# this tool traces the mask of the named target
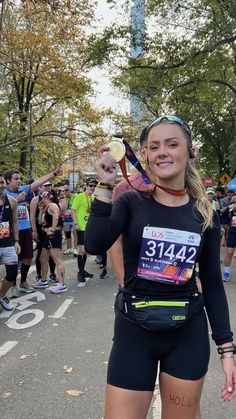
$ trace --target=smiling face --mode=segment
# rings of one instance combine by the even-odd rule
[[[152,175],[152,180],[156,183],[163,184],[172,184],[172,186],[180,188],[184,187],[185,179],[185,173],[187,162],[189,158],[188,145],[187,139],[182,129],[179,125],[172,123],[164,122],[151,128],[148,134],[147,146],[142,148],[142,156],[149,165],[149,169]]]

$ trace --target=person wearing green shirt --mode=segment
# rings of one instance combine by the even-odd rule
[[[71,208],[72,210],[72,215],[77,233],[77,238],[78,254],[77,258],[78,264],[78,273],[77,278],[79,283],[78,286],[85,285],[86,283],[86,278],[92,278],[94,274],[91,274],[85,270],[85,266],[87,258],[84,246],[84,238],[85,230],[89,215],[91,205],[95,197],[93,194],[95,188],[97,184],[97,180],[94,178],[89,178],[86,182],[86,187],[85,191],[78,194],[73,200]]]

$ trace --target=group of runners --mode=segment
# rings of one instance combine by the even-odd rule
[[[228,282],[231,278],[230,274],[231,270],[232,259],[234,255],[236,247],[236,193],[232,190],[228,190],[223,187],[218,187],[216,188],[207,188],[207,194],[208,198],[211,203],[214,210],[218,213],[222,228],[222,240],[221,244],[226,247],[224,259],[223,280],[224,282]]]
[[[0,175],[0,263],[5,265],[6,275],[1,285],[0,292],[0,304],[4,310],[13,310],[12,298],[17,298],[20,293],[31,293],[38,289],[45,289],[49,287],[49,280],[56,285],[49,289],[54,295],[68,291],[65,281],[65,271],[62,259],[62,241],[64,236],[66,243],[65,255],[72,254],[77,257],[78,269],[78,286],[84,286],[88,278],[92,278],[93,274],[85,270],[87,255],[84,248],[84,233],[92,201],[94,197],[93,192],[97,183],[96,179],[91,178],[86,180],[84,191],[74,195],[67,185],[56,190],[54,189],[52,180],[61,173],[60,165],[54,171],[27,185],[22,186],[20,170],[12,170]],[[36,256],[35,261],[37,274],[35,283],[30,284],[27,279],[33,256],[33,246],[36,242]],[[99,261],[102,271],[99,278],[107,278],[106,259],[102,254]],[[20,270],[20,282],[17,286],[17,277]],[[48,279],[48,268],[51,270]]]

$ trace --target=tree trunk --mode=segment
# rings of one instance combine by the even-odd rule
[[[24,175],[26,172],[27,157],[28,153],[29,143],[28,139],[24,139],[21,143],[20,150],[19,169]],[[27,126],[28,118],[25,114],[24,116],[20,117],[20,134],[21,136],[25,136],[27,131]]]

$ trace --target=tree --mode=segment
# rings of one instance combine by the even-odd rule
[[[33,139],[42,139],[38,146],[44,147],[42,140],[50,146],[53,142],[57,144],[57,153],[64,143],[73,148],[76,144],[75,132],[79,131],[85,122],[88,133],[100,119],[99,112],[94,111],[89,102],[89,96],[92,91],[90,81],[86,76],[87,67],[85,66],[88,49],[88,37],[85,30],[93,18],[93,6],[91,0],[85,0],[78,2],[62,1],[34,1],[26,0],[19,3],[9,1],[5,16],[5,22],[2,32],[2,41],[0,47],[0,66],[6,77],[0,103],[0,116],[3,120],[1,143],[8,145],[8,151],[12,152],[12,146],[19,159],[19,166],[22,171],[26,171],[30,139],[29,127],[31,117],[33,132]],[[65,140],[60,144],[59,139]]]
[[[148,121],[164,113],[177,113],[191,122],[194,134],[200,146],[200,158],[206,173],[212,171],[218,177],[221,172],[226,170],[233,173],[235,169],[235,155],[230,151],[235,150],[236,135],[236,12],[234,0],[223,1],[219,0],[184,0],[146,0],[146,21],[147,31],[143,41],[143,51],[138,57],[130,58],[128,47],[126,51],[126,61],[128,65],[119,66],[120,72],[113,82],[125,93],[130,94],[143,103],[147,110]]]

